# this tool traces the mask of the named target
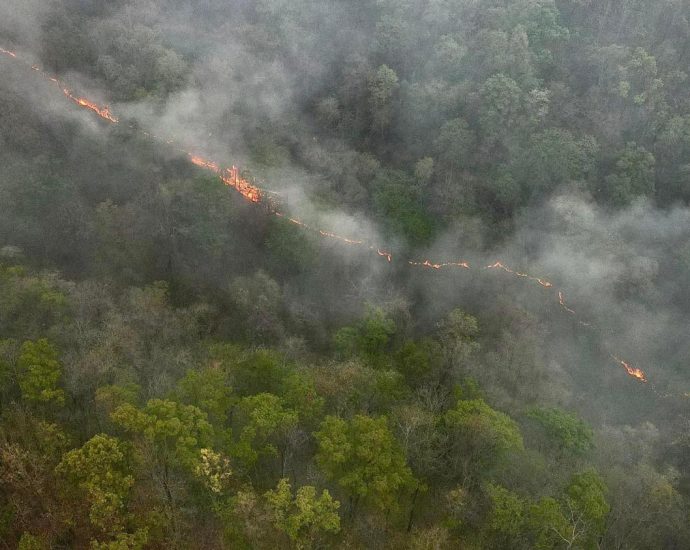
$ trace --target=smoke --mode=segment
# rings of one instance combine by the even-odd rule
[[[387,242],[366,213],[338,208],[330,175],[343,170],[335,164],[358,153],[341,140],[322,141],[303,114],[333,76],[336,65],[370,54],[367,36],[372,22],[363,23],[355,5],[313,2],[305,14],[288,2],[155,2],[151,1],[119,2],[100,9],[97,2],[65,1],[61,3],[23,2],[21,6],[0,4],[0,38],[50,59],[40,30],[59,22],[59,14],[82,8],[85,26],[91,13],[98,15],[95,29],[80,27],[95,56],[82,66],[65,68],[60,76],[74,88],[103,103],[110,94],[135,92],[111,105],[125,125],[133,123],[184,150],[196,153],[225,165],[236,164],[251,170],[262,186],[277,192],[286,210],[310,226],[397,250],[400,243]],[[577,340],[577,331],[597,334],[604,346],[648,372],[650,378],[673,383],[676,371],[690,351],[684,341],[690,303],[686,290],[690,267],[690,212],[682,206],[663,211],[644,201],[614,213],[603,210],[586,196],[569,194],[554,197],[547,204],[529,208],[517,218],[514,233],[499,248],[486,250],[486,230],[478,220],[466,219],[436,240],[416,261],[450,262],[469,261],[474,270],[449,270],[443,274],[409,267],[421,325],[431,324],[454,304],[464,305],[479,315],[493,299],[493,315],[503,307],[501,294],[507,293],[516,305],[543,319],[566,319],[554,328],[553,355],[545,351],[546,364],[566,339]],[[364,246],[337,245],[328,250],[348,266],[370,262],[372,269],[356,271],[357,300],[388,297],[388,263]],[[28,89],[29,101],[63,117],[68,111],[93,134],[102,132],[102,125],[87,114],[64,108],[63,98],[35,92],[27,74],[15,86]],[[290,289],[299,309],[309,309],[303,304],[321,300],[326,308],[341,305],[336,292],[325,283],[326,275],[305,277],[309,291]],[[551,290],[505,273],[483,269],[498,260],[513,269],[554,282]],[[590,329],[572,323],[557,300],[557,291],[562,290],[567,304]],[[251,23],[255,14],[275,20],[272,36]],[[297,157],[320,163],[324,173],[314,174],[293,161]],[[147,88],[146,70],[153,80],[165,81],[170,87],[162,90]],[[558,375],[569,370],[563,361],[549,363]],[[398,262],[408,269],[405,252]],[[126,52],[132,42],[141,50]]]

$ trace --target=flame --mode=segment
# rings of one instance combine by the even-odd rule
[[[392,253],[379,249],[377,249],[377,254],[382,257],[385,257],[390,264],[392,261]]]
[[[319,234],[324,237],[327,237],[342,241],[348,244],[356,245],[360,245],[365,242],[361,240],[356,240],[341,236],[336,234],[329,231],[322,230],[318,230]]]
[[[562,308],[567,312],[574,315],[577,313],[566,305],[564,295],[562,291],[558,292],[559,303]]]
[[[249,201],[255,203],[261,203],[263,196],[262,190],[254,186],[246,179],[240,176],[238,168],[234,164],[231,168],[220,171],[220,178],[226,185],[233,188]],[[217,163],[208,163],[212,166],[217,167]]]
[[[95,103],[81,97],[74,96],[67,88],[63,88],[64,95],[81,107],[84,107],[91,110],[97,114],[102,118],[112,123],[117,123],[120,121],[115,117],[114,117],[107,106],[100,107]]]
[[[220,173],[220,169],[217,163],[205,159],[201,157],[189,154],[190,159],[192,163],[198,166],[212,171],[216,173]]]
[[[283,213],[278,210],[271,201],[267,200],[266,194],[271,192],[260,189],[241,176],[236,166],[222,169],[218,163],[180,149],[189,157],[190,162],[199,167],[210,171],[219,176],[224,184],[236,190],[243,197],[250,202],[264,204],[272,214],[278,217],[286,217]],[[90,110],[103,119],[115,124],[120,121],[113,115],[108,106],[101,106],[83,97],[77,97],[55,77],[45,72],[36,64],[29,67],[51,82],[55,83],[66,97],[77,105]],[[393,257],[392,253],[359,240],[342,236],[327,230],[313,228],[296,218],[287,217],[288,221],[307,230],[315,231],[324,238],[331,238],[350,245],[367,245],[370,250],[376,251],[377,255],[384,258],[391,264]],[[552,283],[545,279],[512,270],[501,262],[497,261],[483,269],[499,269],[518,277],[533,281],[548,289],[553,287]],[[422,261],[409,260],[408,265],[438,270],[448,267],[472,269],[467,261],[435,263],[427,259]],[[613,359],[627,371],[628,375],[644,383],[649,382],[643,371],[612,355]],[[575,316],[575,311],[567,306],[563,292],[558,291],[559,305],[567,312]],[[171,139],[165,139],[141,130],[142,134],[172,145],[176,142]],[[0,53],[13,58],[17,58],[17,53],[1,48]],[[589,328],[590,324],[580,320],[579,324]]]
[[[432,263],[429,259],[422,262],[418,262],[409,260],[408,263],[409,265],[423,267],[438,270],[442,269],[446,267],[458,267],[466,269],[472,269],[467,261],[456,262],[436,263]]]
[[[536,282],[540,285],[545,288],[552,288],[553,284],[546,280],[541,278],[535,277],[525,273],[517,272],[509,268],[499,261],[498,261],[493,264],[485,267],[485,269],[500,269],[506,272],[514,275],[521,278],[525,278]]]
[[[648,382],[646,375],[641,369],[632,367],[630,364],[624,361],[613,355],[611,356],[613,359],[615,361],[625,369],[628,375],[644,383]]]

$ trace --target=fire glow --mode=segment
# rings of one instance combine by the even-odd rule
[[[540,285],[545,288],[552,288],[554,284],[544,279],[528,275],[528,274],[517,272],[509,268],[499,261],[498,261],[493,264],[486,267],[485,269],[499,269],[514,275],[518,277],[523,278],[537,282]]]
[[[422,262],[416,262],[411,260],[407,263],[412,266],[422,267],[430,269],[439,270],[449,267],[456,267],[466,269],[472,269],[467,261],[458,262],[432,263],[429,259]]]
[[[230,168],[222,168],[215,162],[185,151],[191,163],[217,175],[225,185],[234,189],[248,201],[265,206],[275,216],[284,217],[290,222],[302,228],[318,233],[321,237],[334,239],[349,245],[358,246],[366,246],[388,262],[393,263],[393,253],[363,241],[350,238],[322,229],[315,229],[298,219],[285,216],[266,197],[267,192],[262,190],[240,175],[239,169],[234,165]],[[55,77],[47,73],[36,65],[30,65],[31,69],[39,73],[42,77],[55,84],[68,99],[80,107],[90,110],[109,123],[117,124],[120,120],[113,115],[108,106],[101,106],[85,98],[76,96]],[[452,267],[470,270],[472,266],[466,261],[438,263],[427,259],[422,261],[409,260],[408,265],[433,270],[439,270]],[[499,261],[483,269],[501,270],[514,276],[536,282],[545,289],[551,289],[554,285],[545,279],[513,270]],[[612,354],[611,358],[624,368],[628,375],[643,383],[649,382],[643,370],[634,367]],[[576,316],[576,312],[566,305],[563,292],[558,291],[557,296],[560,307],[569,314]],[[160,138],[145,131],[141,131],[143,135],[160,140],[168,144],[174,144],[173,140]],[[19,59],[15,52],[0,48],[0,54],[16,59]],[[580,319],[579,324],[583,326],[592,326]]]
[[[646,375],[641,369],[632,367],[630,364],[624,361],[613,355],[612,354],[612,359],[625,369],[628,375],[644,383],[648,382]]]

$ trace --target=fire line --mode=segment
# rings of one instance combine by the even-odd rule
[[[352,246],[366,246],[389,263],[393,263],[393,253],[364,241],[343,236],[327,230],[313,228],[296,218],[289,217],[277,209],[273,202],[268,200],[266,191],[258,188],[240,174],[240,170],[234,165],[230,168],[221,168],[219,164],[184,150],[192,164],[216,174],[225,185],[232,188],[248,201],[265,206],[274,216],[286,218],[290,222],[305,229],[318,233],[321,237],[333,239]],[[30,69],[38,73],[44,78],[58,87],[65,97],[78,106],[90,110],[109,123],[118,124],[119,120],[110,110],[109,106],[101,106],[83,97],[78,97],[56,77],[49,74],[36,65],[31,63]],[[532,281],[546,289],[551,289],[555,286],[548,280],[511,269],[501,262],[497,261],[483,269],[488,270],[500,270],[517,277]],[[466,261],[437,263],[427,259],[420,261],[408,260],[408,265],[433,270],[439,270],[452,267],[470,270],[472,266]],[[640,369],[634,367],[612,354],[610,356],[619,366],[623,367],[629,376],[643,383],[648,383],[647,375]],[[560,307],[570,315],[577,316],[576,312],[566,305],[563,291],[557,291],[557,297]],[[20,60],[16,52],[0,48],[0,53],[10,58]],[[174,144],[173,140],[161,138],[142,130],[142,134],[169,144]],[[592,327],[589,323],[579,320],[579,324],[586,327]]]

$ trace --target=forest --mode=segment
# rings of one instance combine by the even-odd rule
[[[265,549],[682,550],[690,543],[690,0],[0,0],[0,547],[25,550]]]

